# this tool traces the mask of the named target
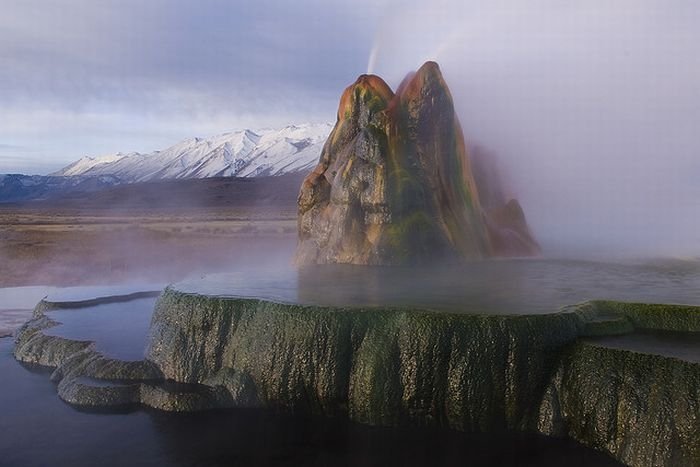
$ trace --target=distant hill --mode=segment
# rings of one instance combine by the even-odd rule
[[[293,173],[279,176],[264,176],[251,178],[231,177],[215,177],[200,179],[166,180],[116,185],[88,193],[76,190],[61,193],[55,192],[53,196],[35,200],[18,200],[13,205],[20,206],[24,209],[46,209],[57,212],[67,210],[92,210],[99,213],[112,212],[157,211],[201,211],[204,215],[212,210],[243,210],[255,215],[275,212],[295,216],[297,198],[304,173]],[[71,179],[75,177],[57,177]]]
[[[20,174],[0,174],[0,203],[12,203],[33,200],[48,199],[70,194],[81,196],[121,184],[123,180],[111,175],[82,175],[66,177],[58,176],[24,175]]]

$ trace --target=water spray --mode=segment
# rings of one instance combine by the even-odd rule
[[[450,36],[439,44],[438,45],[431,54],[428,55],[424,61],[431,60],[438,61],[441,55],[456,43],[463,37],[464,37],[465,33],[461,31],[454,31]]]
[[[369,55],[367,70],[367,74],[373,74],[376,64],[378,53],[380,48],[378,39],[375,39],[375,41]]]

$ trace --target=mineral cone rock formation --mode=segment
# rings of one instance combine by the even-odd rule
[[[395,94],[380,77],[372,75],[363,75],[344,91],[340,101],[337,122],[325,145],[318,166],[304,179],[299,196],[299,242],[296,261],[301,264],[343,263],[385,265],[426,263],[437,260],[458,258],[475,259],[506,253],[510,255],[529,255],[538,253],[537,245],[530,236],[519,204],[504,206],[496,221],[491,221],[482,208],[450,92],[436,63],[427,61],[416,73],[408,75]],[[523,224],[525,240],[511,245],[509,232],[515,226],[521,238]]]

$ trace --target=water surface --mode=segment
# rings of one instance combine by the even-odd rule
[[[62,324],[48,329],[43,332],[48,335],[58,336],[70,339],[95,342],[96,349],[108,357],[130,361],[143,360],[149,328],[156,297],[151,297],[70,309],[62,309],[49,311],[49,317]]]
[[[656,331],[642,331],[638,330],[631,334],[593,338],[587,340],[598,345],[614,349],[630,350],[634,352],[655,354],[678,359],[693,363],[700,363],[700,333],[690,332]]]
[[[164,288],[164,284],[123,284],[123,285],[67,287],[63,288],[48,286],[33,286],[0,288],[0,337],[9,335],[31,317],[33,310],[39,301],[43,299],[55,302],[75,302],[100,299],[108,297],[120,296],[149,291],[158,291]]]
[[[400,306],[468,313],[511,314],[551,313],[564,306],[595,299],[664,303],[700,304],[700,262],[675,260],[612,263],[566,260],[524,259],[520,260],[489,260],[442,268],[398,268],[337,265],[304,268],[300,270],[289,268],[273,270],[249,269],[205,276],[177,283],[174,287],[181,291],[222,296],[237,296],[269,299],[289,303],[313,304],[346,307],[353,306]]]

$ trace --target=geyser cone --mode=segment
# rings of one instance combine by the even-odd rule
[[[303,182],[299,197],[299,240],[297,262],[301,264],[345,263],[390,265],[427,263],[447,259],[474,259],[493,255],[494,249],[491,232],[479,202],[478,190],[472,174],[461,129],[456,117],[451,95],[437,64],[430,61],[405,79],[395,95],[381,78],[373,75],[363,75],[343,92],[340,102],[337,122],[325,145],[318,165]]]
[[[384,263],[378,240],[382,232],[382,226],[391,220],[387,203],[385,183],[387,168],[386,110],[393,97],[393,92],[381,78],[371,75],[361,75],[356,82],[345,90],[341,98],[338,113],[338,120],[323,149],[319,164],[303,182],[298,201],[299,207],[299,238],[298,259],[299,263],[334,263],[379,264]]]
[[[392,168],[390,175],[396,218],[394,239],[401,243],[400,251],[408,256],[414,248],[427,250],[421,253],[427,257],[438,252],[445,253],[449,252],[465,258],[478,258],[490,255],[487,233],[481,214],[481,208],[468,160],[462,132],[455,114],[452,97],[436,62],[427,62],[414,74],[408,76],[398,90],[390,111],[390,133]]]

